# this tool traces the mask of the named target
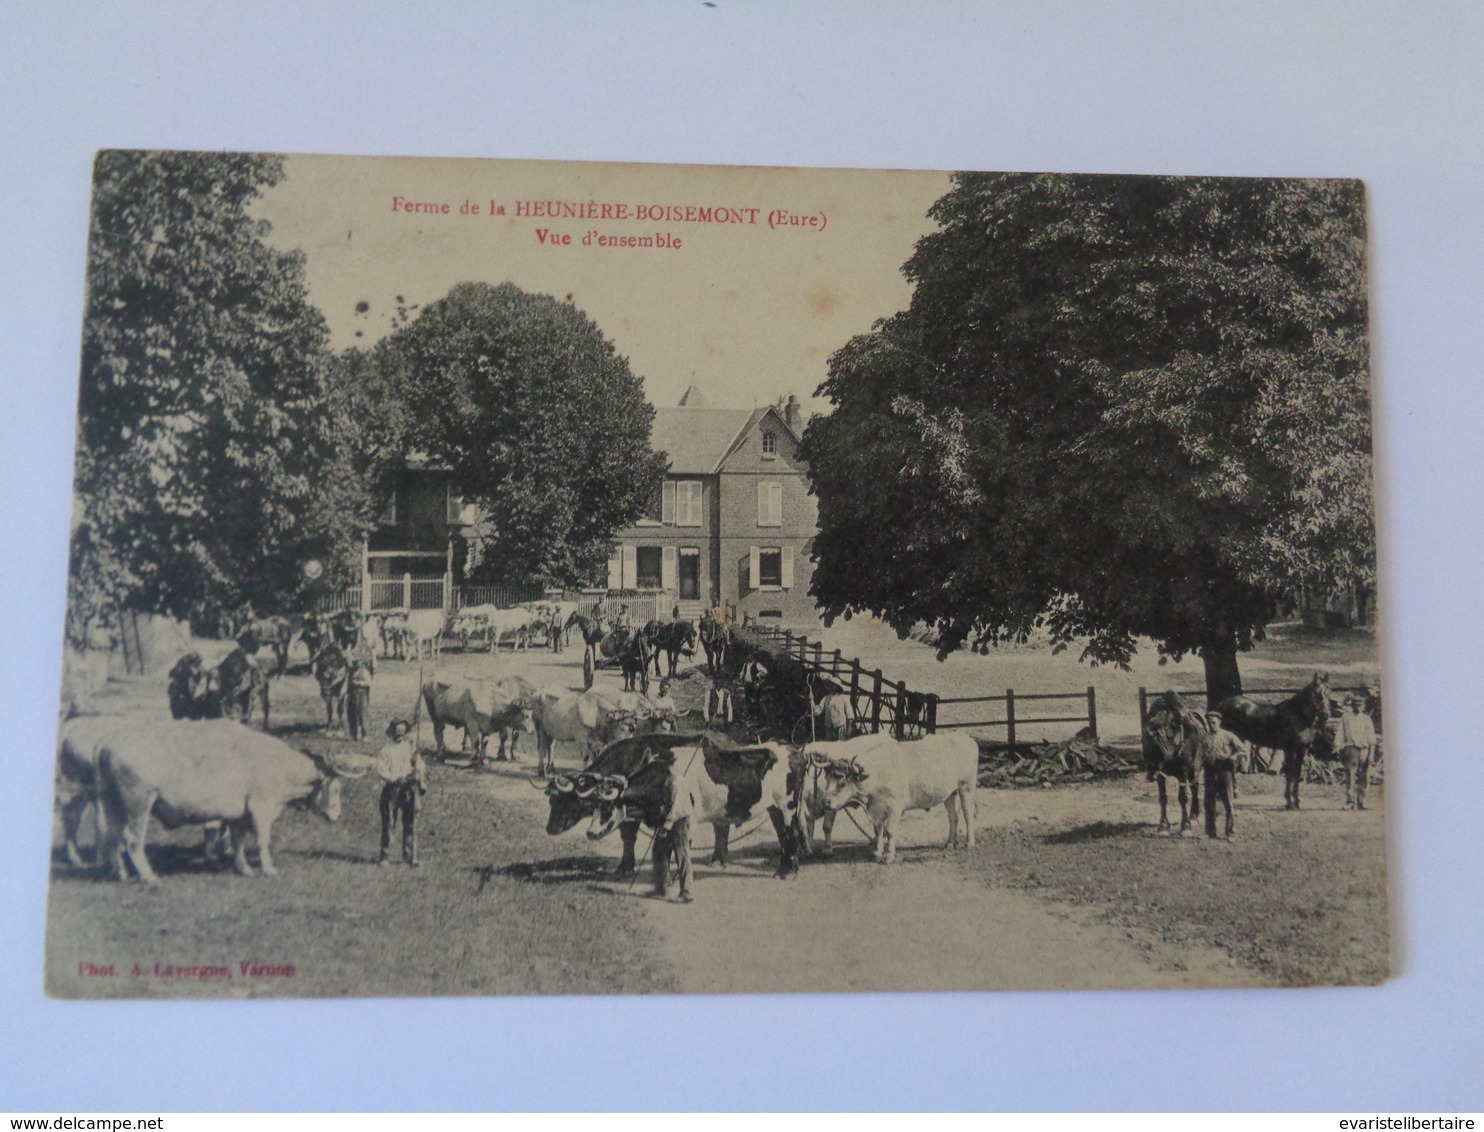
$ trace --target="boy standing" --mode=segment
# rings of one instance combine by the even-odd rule
[[[413,867],[418,867],[415,821],[421,798],[427,792],[425,767],[420,753],[408,737],[412,725],[407,720],[398,718],[391,721],[386,732],[391,741],[381,748],[376,757],[376,773],[384,782],[379,804],[381,823],[379,866],[387,868],[392,826],[394,815],[402,822],[403,862]]]

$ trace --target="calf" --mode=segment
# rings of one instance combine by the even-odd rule
[[[172,717],[176,719],[206,719],[212,710],[213,674],[205,668],[202,657],[193,651],[180,658],[169,672],[167,694]]]
[[[268,675],[257,661],[256,654],[258,646],[254,635],[250,632],[238,638],[238,646],[223,659],[217,670],[216,704],[207,710],[207,715],[249,722],[255,708],[261,705],[263,730],[268,731],[270,706]]]

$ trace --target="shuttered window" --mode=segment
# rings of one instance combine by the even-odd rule
[[[676,499],[676,481],[667,480],[663,484],[662,495],[661,522],[668,525],[675,523]]]
[[[781,585],[784,590],[792,589],[794,585],[794,552],[792,547],[784,547],[782,551],[781,568]]]
[[[674,481],[673,523],[678,526],[699,526],[703,524],[702,493],[702,484],[698,481]]]
[[[677,585],[677,564],[676,547],[666,545],[663,549],[660,588],[668,592],[674,592]]]
[[[622,575],[620,589],[637,589],[637,558],[636,547],[626,544],[622,549]]]
[[[783,580],[782,567],[782,549],[777,547],[760,547],[758,558],[757,588],[764,590],[775,590],[781,588]]]
[[[615,549],[610,556],[608,563],[607,588],[611,591],[616,591],[622,588],[622,561],[620,549]]]
[[[761,480],[758,484],[757,509],[757,526],[778,527],[782,526],[782,483]]]

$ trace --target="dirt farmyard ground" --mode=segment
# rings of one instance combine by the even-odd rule
[[[1379,982],[1389,971],[1382,790],[1367,812],[1342,811],[1340,787],[1306,786],[1304,811],[1284,812],[1279,778],[1242,776],[1232,842],[1156,834],[1155,790],[1139,776],[1046,789],[980,790],[977,847],[946,853],[943,810],[906,816],[898,865],[876,866],[861,833],[842,817],[833,860],[808,863],[794,881],[773,880],[770,829],[745,827],[731,868],[708,867],[710,831],[696,831],[696,903],[684,906],[647,899],[648,873],[635,884],[613,880],[617,842],[588,842],[580,828],[555,838],[544,834],[546,800],[523,776],[527,764],[496,764],[492,771],[436,764],[420,825],[423,867],[378,869],[375,781],[350,781],[340,824],[290,809],[273,830],[279,878],[242,878],[204,863],[197,831],[151,837],[163,883],[155,890],[97,879],[54,858],[48,934],[47,990],[63,997],[845,991],[1292,985]],[[274,730],[293,745],[323,751],[368,753],[376,747],[325,735],[313,680],[296,672],[274,685]],[[443,673],[524,673],[542,685],[579,686],[580,653],[446,657],[436,667]],[[372,701],[377,720],[411,711],[420,672],[413,662],[385,662]],[[113,682],[93,706],[97,710],[164,713],[163,677]],[[682,708],[695,699],[698,674],[677,685]],[[559,752],[560,765],[576,766],[575,752]]]

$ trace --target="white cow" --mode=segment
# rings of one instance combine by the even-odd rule
[[[436,658],[441,651],[441,639],[449,621],[444,610],[421,609],[409,611],[406,615],[403,631],[415,657],[421,657],[425,650],[429,658]]]
[[[636,733],[640,725],[640,704],[622,703],[619,696],[605,691],[593,690],[579,693],[561,689],[546,689],[536,696],[533,713],[538,747],[538,773],[554,772],[553,749],[556,742],[570,743],[580,748],[584,766],[607,744]]]
[[[98,758],[100,792],[108,817],[110,842],[108,855],[120,880],[126,879],[125,857],[146,884],[159,882],[146,856],[148,826],[152,813],[168,828],[223,821],[236,827],[235,862],[238,873],[249,873],[243,833],[250,830],[257,840],[263,875],[275,875],[270,846],[272,826],[288,802],[307,797],[313,807],[331,821],[337,820],[340,812],[340,781],[337,771],[323,758],[296,751],[272,736],[224,721],[173,721],[138,730],[130,729],[102,741]]]
[[[533,628],[542,624],[539,615],[530,609],[521,607],[515,607],[507,609],[497,609],[488,615],[488,622],[490,629],[490,651],[497,651],[501,640],[508,636],[512,638],[512,651],[527,649],[530,635]]]
[[[875,859],[889,865],[895,858],[898,821],[902,812],[913,809],[929,810],[946,802],[949,821],[948,847],[957,846],[959,819],[963,820],[967,847],[975,846],[974,797],[978,774],[978,743],[962,732],[946,732],[903,743],[877,734],[834,744],[818,743],[807,746],[805,754],[815,766],[823,759],[821,789],[825,805],[834,812],[858,801],[872,818],[876,833]]]
[[[81,715],[64,720],[59,731],[58,766],[58,791],[63,827],[65,853],[70,863],[79,867],[85,865],[77,841],[83,817],[89,805],[97,803],[99,795],[98,762],[101,751],[109,738],[137,732],[150,732],[164,722],[151,716]],[[95,841],[98,865],[103,865],[104,844],[108,841],[106,816],[101,806],[95,806]],[[63,801],[63,793],[68,791],[71,795]]]

